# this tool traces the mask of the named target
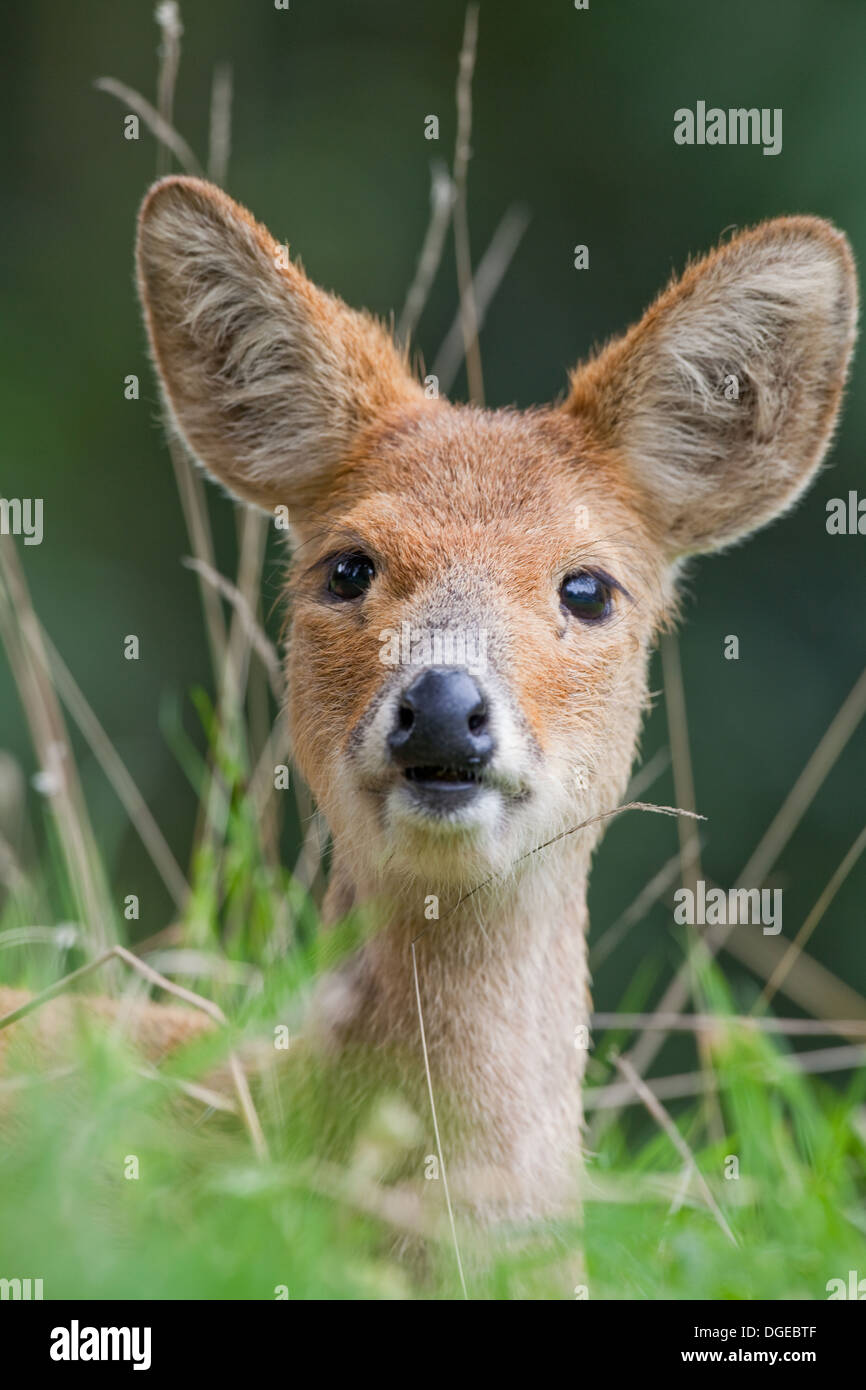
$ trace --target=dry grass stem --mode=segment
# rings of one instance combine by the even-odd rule
[[[442,258],[446,236],[451,219],[455,192],[453,182],[444,164],[435,160],[431,167],[430,218],[413,280],[398,321],[396,336],[398,343],[408,347],[425,307]]]
[[[237,586],[202,560],[187,556],[182,562],[186,567],[201,575],[225,599],[235,608],[250,645],[260,658],[267,675],[271,691],[277,701],[282,705],[283,698],[281,661],[275,647],[259,624],[247,599]]]
[[[748,1015],[701,1014],[613,1013],[598,1012],[591,1015],[592,1030],[629,1030],[649,1028],[672,1032],[723,1034],[728,1027],[743,1028],[748,1031],[787,1036],[823,1036],[835,1034],[850,1038],[866,1037],[866,1020],[825,1020],[759,1017]]]
[[[57,690],[126,811],[132,825],[151,858],[176,906],[182,910],[188,896],[189,884],[133,778],[58,652],[45,632],[41,631]]]
[[[224,63],[216,66],[213,73],[210,113],[209,132],[208,175],[213,182],[222,187],[226,185],[231,148],[231,117],[233,80],[231,64]]]
[[[720,1227],[734,1246],[738,1243],[716,1200],[699,1169],[694,1155],[672,1119],[659,1100],[625,1058],[617,1057],[616,1064],[628,1083],[632,1086],[649,1112],[667,1135],[685,1162],[689,1173],[694,1172],[707,1204]]]
[[[110,77],[96,79],[94,87],[117,98],[141,119],[157,140],[159,149],[165,148],[174,155],[187,173],[197,176],[203,176],[203,171],[191,148],[180,135],[141,94],[125,84]]]
[[[515,205],[506,212],[479,264],[472,281],[472,301],[474,305],[476,335],[480,333],[490,306],[515,254],[530,221],[530,211],[521,205]],[[452,388],[465,357],[464,315],[459,310],[434,360],[431,372],[437,377],[441,394],[447,394]]]
[[[78,912],[94,948],[103,948],[114,940],[112,908],[73,755],[38,623],[12,538],[0,534],[0,629],[40,763],[44,791],[56,826]]]
[[[784,982],[827,909],[866,848],[866,827],[864,827],[824,889],[779,963],[769,978],[754,1008],[758,1009],[767,1006]]]
[[[866,670],[864,670],[818,744],[781,808],[735,881],[757,888],[762,884],[866,712]],[[687,1003],[691,992],[690,965],[687,960],[678,970],[659,1002],[658,1012],[679,1014]],[[646,1030],[628,1055],[639,1073],[645,1071],[657,1054],[664,1038]],[[705,934],[704,943],[711,958],[723,947],[734,928],[728,924]],[[597,1143],[597,1131],[592,1140]]]
[[[468,163],[471,156],[472,98],[472,81],[476,57],[478,26],[478,5],[473,3],[467,7],[463,41],[459,62],[457,88],[457,129],[453,169],[454,199],[453,217],[456,261],[464,352],[466,361],[469,399],[476,405],[484,406],[484,388],[472,271],[467,202]]]

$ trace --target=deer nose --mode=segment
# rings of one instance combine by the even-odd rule
[[[388,739],[393,758],[401,767],[458,768],[480,768],[491,759],[495,745],[488,727],[488,713],[485,700],[477,684],[467,671],[457,668],[429,668],[419,675],[402,696],[394,729]]]

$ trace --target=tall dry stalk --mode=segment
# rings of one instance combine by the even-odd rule
[[[86,805],[76,765],[39,626],[13,539],[0,533],[0,630],[41,768],[40,783],[54,823],[78,917],[83,941],[93,950],[104,950],[117,943],[116,917]]]

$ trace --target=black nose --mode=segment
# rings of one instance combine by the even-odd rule
[[[388,740],[395,761],[404,768],[480,768],[492,757],[494,742],[488,728],[487,708],[481,691],[467,671],[457,668],[431,668],[420,674],[402,696],[395,727]]]

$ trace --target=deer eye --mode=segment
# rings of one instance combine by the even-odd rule
[[[349,601],[360,597],[369,587],[375,575],[374,563],[362,552],[341,557],[332,565],[328,580],[328,592],[340,600]]]
[[[560,589],[560,600],[564,608],[574,616],[584,621],[593,622],[607,617],[611,610],[611,586],[598,576],[582,569],[565,577]]]

